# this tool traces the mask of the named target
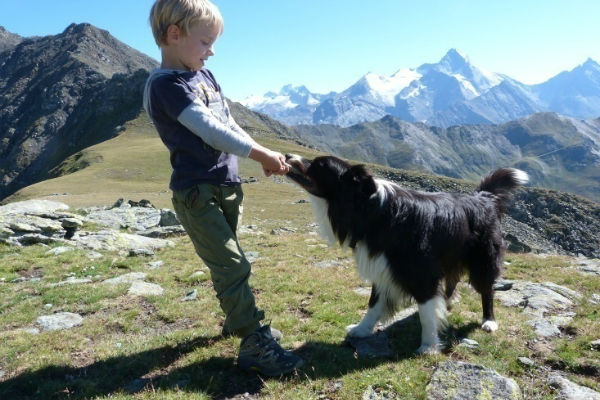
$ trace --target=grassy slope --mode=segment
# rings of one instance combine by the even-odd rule
[[[517,310],[496,306],[501,329],[491,336],[478,329],[481,313],[480,300],[466,285],[458,287],[462,297],[450,316],[449,351],[443,355],[417,357],[411,353],[419,344],[418,318],[390,332],[393,360],[373,360],[358,358],[342,343],[345,325],[356,323],[366,308],[367,298],[354,293],[353,289],[364,284],[357,278],[350,255],[328,247],[316,236],[309,204],[296,202],[307,196],[282,178],[265,178],[256,164],[244,160],[241,164],[242,176],[258,176],[259,182],[243,186],[246,195],[243,225],[254,225],[260,233],[240,236],[244,251],[259,251],[251,282],[258,302],[274,325],[284,331],[284,347],[297,349],[308,364],[297,377],[264,380],[236,369],[233,363],[239,339],[218,337],[222,318],[208,274],[191,277],[195,271],[207,271],[197,257],[187,237],[176,239],[178,246],[158,253],[156,258],[165,261],[164,267],[150,271],[145,264],[152,259],[121,257],[112,253],[92,262],[81,252],[66,253],[57,257],[45,255],[47,249],[37,246],[20,249],[0,247],[0,282],[8,282],[20,276],[40,276],[41,282],[0,283],[0,371],[0,399],[14,391],[35,398],[198,399],[239,397],[247,392],[256,397],[274,399],[357,399],[370,386],[383,393],[395,393],[397,398],[424,399],[426,384],[437,363],[448,358],[484,365],[516,379],[528,398],[553,398],[553,393],[545,382],[547,371],[520,366],[516,358],[527,355],[539,364],[567,370],[573,380],[599,390],[597,353],[591,351],[587,343],[598,338],[600,323],[597,307],[583,299],[576,307],[577,316],[561,338],[538,343],[524,316]],[[167,153],[143,117],[129,124],[124,135],[88,150],[104,160],[73,174],[22,189],[13,199],[46,198],[62,201],[74,207],[111,204],[118,198],[149,199],[158,207],[171,207],[167,187],[169,172]],[[583,277],[569,269],[569,258],[509,255],[510,264],[505,272],[506,278],[553,282],[587,293],[600,293],[600,278]],[[96,282],[131,271],[148,272],[148,281],[159,284],[166,290],[163,297],[142,298],[126,296],[127,286],[109,288]],[[33,326],[36,317],[58,311],[78,312],[86,317],[82,326],[71,330],[30,335],[19,330]],[[295,144],[263,135],[257,140],[280,151],[308,152]],[[93,284],[49,287],[68,276],[93,276]],[[456,346],[461,336],[478,340],[481,349],[473,351]],[[181,303],[182,296],[197,288],[198,300]],[[317,268],[315,262],[337,260],[340,265],[330,268]],[[272,236],[271,230],[282,227],[293,228],[295,232]],[[145,388],[135,395],[127,392],[138,383]],[[48,196],[53,193],[70,193],[63,196]],[[44,304],[54,304],[49,311]]]

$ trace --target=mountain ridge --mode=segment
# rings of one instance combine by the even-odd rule
[[[444,127],[460,124],[499,124],[537,112],[554,112],[571,117],[584,119],[595,118],[600,115],[600,65],[590,58],[570,71],[564,71],[540,84],[528,85],[502,74],[489,72],[472,64],[467,56],[455,49],[450,49],[438,63],[426,63],[414,69],[401,69],[397,71],[408,71],[408,81],[394,88],[395,74],[388,76],[367,73],[356,82],[340,93],[332,92],[322,98],[308,90],[308,95],[320,101],[309,106],[292,101],[289,93],[278,92],[278,103],[269,102],[267,97],[254,96],[251,101],[244,99],[241,103],[256,111],[263,112],[289,125],[308,124],[331,124],[346,127],[362,122],[374,121],[388,114],[412,122],[424,122],[430,125]],[[389,82],[378,87],[369,86],[368,81]]]
[[[86,147],[115,136],[118,132],[117,127],[135,116],[141,107],[142,87],[150,69],[158,65],[156,61],[112,37],[107,31],[84,23],[70,25],[60,34],[42,37],[25,38],[2,54],[5,58],[0,67],[0,158],[0,199],[5,197],[22,187],[37,181],[52,177],[49,171],[67,157]]]
[[[600,128],[599,119],[582,121],[552,113],[538,113],[502,124],[455,125],[447,128],[442,128],[420,123],[413,123],[388,115],[377,121],[360,123],[346,128],[330,125],[299,125],[295,127],[300,137],[314,146],[346,158],[404,169],[410,169],[457,178],[475,179],[496,168],[510,166],[522,169],[530,174],[533,185],[576,193],[600,202]]]

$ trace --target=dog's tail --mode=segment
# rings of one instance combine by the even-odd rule
[[[529,181],[529,177],[527,173],[521,170],[512,168],[502,168],[491,173],[482,180],[476,190],[478,192],[489,192],[495,195],[497,199],[497,205],[500,212],[504,213],[511,196],[511,192],[519,186],[526,184]]]

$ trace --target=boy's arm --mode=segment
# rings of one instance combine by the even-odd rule
[[[229,102],[224,97],[223,99],[228,117],[228,123],[231,128],[232,129],[239,134],[245,137],[247,137],[251,139],[250,135],[242,128],[238,125],[233,116],[231,112],[231,107],[229,106]]]
[[[260,163],[266,175],[287,173],[289,169],[285,162],[285,157],[281,154],[268,149],[258,144],[240,127],[235,123],[236,131],[221,122],[213,116],[204,104],[195,101],[183,110],[177,119],[181,123],[192,132],[198,136],[206,143],[215,149],[237,155],[243,157],[248,157]]]
[[[177,120],[183,125],[196,135],[200,137],[205,143],[218,150],[236,155],[242,157],[248,157],[253,147],[257,144],[248,134],[238,127],[243,134],[222,123],[210,113],[209,109],[202,103],[199,100],[192,103],[182,111]]]

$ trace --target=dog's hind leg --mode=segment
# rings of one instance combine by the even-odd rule
[[[386,296],[380,294],[377,289],[375,284],[373,284],[371,294],[369,301],[369,308],[366,314],[360,322],[359,324],[350,325],[346,327],[347,335],[353,337],[366,337],[371,335],[375,326],[385,312],[384,307],[386,307]]]
[[[454,304],[456,304],[460,300],[460,296],[455,290],[458,283],[460,279],[453,277],[447,277],[445,281],[445,298],[446,302],[447,310],[450,310]]]
[[[423,303],[419,303],[418,306],[422,332],[421,337],[421,346],[417,349],[417,353],[422,354],[432,354],[439,353],[441,347],[438,335],[439,330],[445,327],[446,323],[447,308],[445,298],[439,295],[437,295]]]

